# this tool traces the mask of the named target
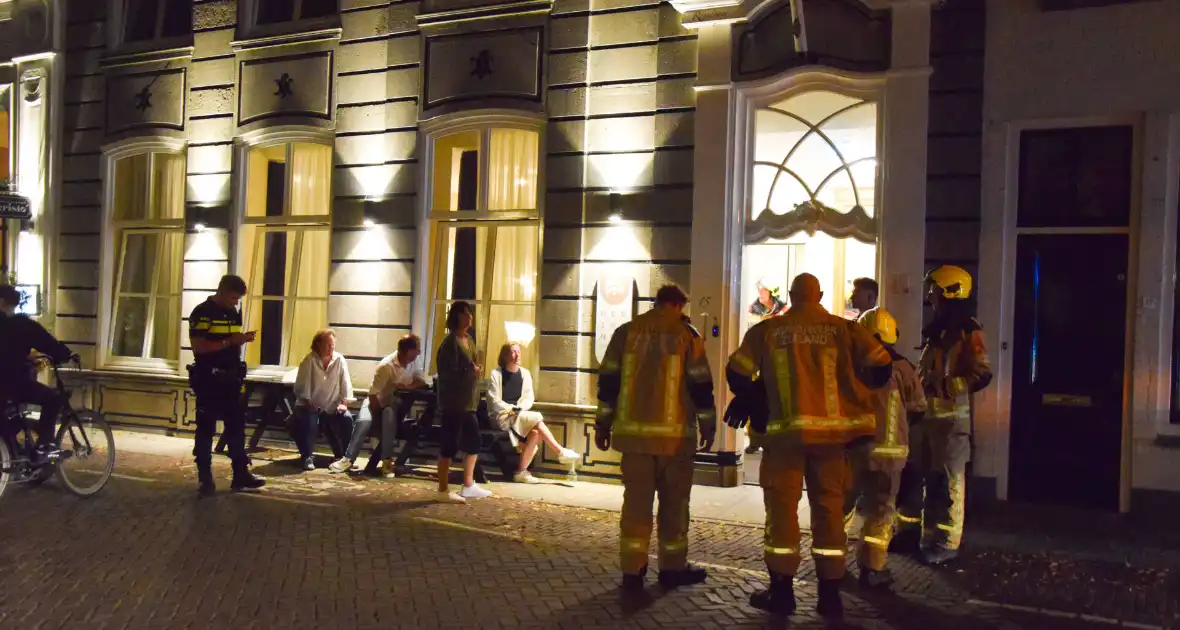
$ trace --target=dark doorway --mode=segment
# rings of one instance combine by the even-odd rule
[[[288,235],[284,232],[268,232],[265,237],[263,254],[264,258],[262,296],[281,299],[287,293],[287,259]],[[280,300],[264,300],[262,304],[262,315],[258,342],[260,346],[260,364],[265,365],[282,365],[282,355],[284,319],[284,302]],[[268,164],[266,200],[266,217],[276,217],[284,215],[287,176],[286,163],[271,160]]]
[[[1031,131],[1021,135],[1018,226],[1027,230],[1017,235],[1013,340],[1009,494],[1013,500],[1117,511],[1119,506],[1124,404],[1129,242],[1133,181],[1133,129],[1125,126]]]

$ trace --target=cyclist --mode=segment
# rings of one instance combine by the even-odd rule
[[[9,285],[0,285],[0,397],[10,402],[36,405],[40,407],[37,448],[33,456],[33,463],[52,461],[60,457],[60,449],[55,442],[56,420],[64,404],[61,394],[55,389],[36,381],[34,372],[28,362],[30,353],[34,349],[48,356],[56,363],[64,363],[75,356],[70,349],[59,341],[37,322],[25,315],[15,313],[24,298],[16,287]]]

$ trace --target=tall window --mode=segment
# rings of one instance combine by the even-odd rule
[[[184,237],[185,156],[177,153],[149,152],[121,158],[115,162],[110,226],[114,229],[110,242],[115,253],[111,324],[108,362],[130,366],[174,365],[178,360],[181,332],[180,300]]]
[[[787,289],[794,275],[806,271],[818,277],[824,292],[824,306],[832,313],[849,317],[857,316],[848,303],[854,278],[877,275],[876,225],[874,204],[877,181],[877,104],[828,91],[811,91],[794,96],[755,111],[754,161],[743,252],[742,292],[747,327],[762,319],[757,301],[773,302],[766,293],[771,293],[785,301]]]
[[[0,85],[0,191],[17,188],[12,180],[12,161],[11,90],[9,85]],[[0,218],[0,270],[3,274],[2,280],[7,280],[7,274],[9,270],[11,249],[9,241],[9,220]]]
[[[248,283],[248,291],[243,308],[246,329],[259,332],[256,342],[246,346],[246,363],[252,367],[265,366],[286,368],[298,365],[316,330],[326,327],[330,260],[330,183],[333,151],[327,146],[304,143],[293,143],[253,149],[248,152],[246,170],[246,206],[238,242],[239,269]]]
[[[472,302],[476,309],[474,337],[477,354],[487,370],[493,368],[500,345],[510,341],[521,344],[523,364],[536,371],[535,318],[539,234],[538,191],[538,132],[512,128],[485,128],[452,133],[433,140],[431,259],[432,349],[436,349],[446,333],[446,311],[457,299]],[[432,351],[427,364],[434,359]]]
[[[124,0],[124,42],[129,43],[176,37],[191,34],[193,26],[192,0]]]
[[[260,25],[287,22],[295,20],[310,19],[330,16],[335,14],[339,11],[338,0],[258,0],[258,5],[256,23]]]

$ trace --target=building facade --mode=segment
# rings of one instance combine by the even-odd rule
[[[358,388],[366,388],[376,364],[410,330],[424,337],[427,369],[448,302],[466,298],[477,305],[476,336],[489,364],[503,341],[522,341],[542,410],[560,441],[587,454],[578,469],[584,477],[618,478],[617,456],[593,448],[594,373],[614,327],[648,307],[659,285],[676,281],[690,291],[689,314],[706,339],[722,406],[724,361],[758,317],[755,302],[785,292],[791,276],[806,270],[820,277],[828,309],[851,317],[851,281],[863,275],[879,279],[882,303],[901,320],[901,351],[914,356],[923,321],[922,278],[936,264],[960,264],[977,276],[981,319],[991,334],[997,381],[977,402],[973,493],[978,497],[1079,502],[1064,483],[1021,486],[1017,479],[1045,478],[1035,462],[1052,460],[1066,480],[1099,456],[1116,500],[1098,507],[1127,510],[1177,493],[1171,372],[1180,109],[1160,73],[1173,46],[1158,31],[1176,11],[1167,1],[1089,8],[1102,2],[931,0],[520,0],[516,2],[336,0],[77,0],[66,3],[15,0],[16,13],[37,5],[62,24],[55,55],[0,65],[0,83],[17,90],[23,67],[46,74],[46,165],[29,195],[46,216],[20,234],[46,234],[38,262],[14,265],[44,285],[42,321],[83,354],[89,370],[79,378],[89,403],[120,423],[184,433],[194,426],[184,317],[230,271],[247,278],[244,317],[261,334],[246,356],[254,379],[280,379],[301,359],[315,328],[334,327]],[[1100,349],[1125,361],[1117,375],[1089,382],[1060,367],[1086,360],[1043,329],[1074,330],[1036,310],[1043,261],[1053,257],[1061,286],[1093,287],[1077,308],[1111,299],[1103,315],[1126,343]],[[745,436],[728,428],[699,464],[699,483],[740,484]],[[1119,170],[1091,156],[1127,157],[1126,181],[1081,189],[1076,182]],[[1079,222],[1060,210],[1023,222],[1020,208],[1074,204],[1098,204]],[[1047,426],[1081,417],[1094,432],[1077,436],[1078,450],[1058,447],[1066,424]],[[1055,376],[1030,389],[1028,347]],[[1122,285],[1100,286],[1091,276],[1122,260]],[[1078,251],[1116,252],[1088,266],[1060,263]],[[1042,188],[1015,186],[1023,167]],[[1067,157],[1074,170],[1046,167]]]

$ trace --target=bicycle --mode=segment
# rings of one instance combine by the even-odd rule
[[[75,410],[70,401],[70,393],[61,377],[58,364],[50,362],[56,386],[64,401],[59,420],[57,440],[61,450],[60,456],[50,461],[34,463],[31,458],[36,448],[36,440],[32,436],[37,424],[19,404],[5,402],[0,417],[0,497],[11,483],[37,487],[55,474],[67,490],[80,497],[91,497],[103,488],[114,470],[115,450],[112,430],[100,413],[89,410]],[[80,369],[80,360],[75,355],[70,362]]]

